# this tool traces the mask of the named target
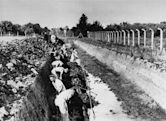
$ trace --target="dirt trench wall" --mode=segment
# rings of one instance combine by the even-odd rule
[[[15,121],[52,121],[52,115],[53,111],[56,111],[56,108],[53,103],[55,101],[53,101],[55,97],[54,96],[56,92],[56,91],[49,80],[49,76],[51,72],[51,64],[53,60],[51,57],[48,57],[47,61],[45,63],[41,68],[39,72],[39,74],[36,78],[35,82],[32,85],[28,92],[26,97],[23,101],[22,107],[21,108],[17,114],[16,113]],[[56,115],[57,121],[59,121],[61,120],[59,112],[54,112],[54,115]],[[56,121],[55,118],[54,120]]]
[[[152,63],[147,62],[141,59],[136,59],[135,61],[133,57],[127,56],[124,54],[119,54],[114,51],[109,50],[104,48],[99,47],[83,42],[77,40],[77,41],[74,42],[77,46],[84,50],[89,54],[96,57],[97,59],[108,66],[113,69],[121,75],[123,79],[124,78],[127,79],[134,83],[140,87],[150,96],[164,109],[166,110],[166,101],[165,103],[166,97],[166,72],[161,72],[154,67]]]

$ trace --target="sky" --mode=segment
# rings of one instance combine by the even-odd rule
[[[88,22],[92,23],[93,21],[98,20],[104,27],[107,25],[116,23],[117,24],[124,22],[134,23],[138,22],[143,23],[158,23],[162,21],[166,21],[166,0],[0,0],[0,21],[5,20],[9,20],[13,22],[11,23],[21,24],[21,25],[25,24],[29,22],[35,23],[39,23],[42,27],[46,26],[50,28],[59,27],[65,27],[66,25],[70,28],[74,26],[78,23],[79,19],[84,12],[87,17],[88,17]]]

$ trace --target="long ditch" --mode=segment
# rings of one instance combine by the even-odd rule
[[[52,66],[51,64],[55,59],[51,53],[47,58],[45,63],[42,65],[34,82],[29,89],[26,96],[23,100],[22,106],[21,107],[19,111],[15,116],[14,120],[17,121],[59,121],[63,120],[60,113],[59,109],[54,103],[55,98],[58,93],[57,92],[53,86],[49,78],[49,75],[51,75]],[[68,105],[69,115],[70,121],[88,121],[89,119],[87,112],[90,105],[89,102],[89,98],[85,90],[80,89],[81,93],[75,93],[72,97],[67,103]],[[86,82],[86,74],[83,70],[77,63],[69,61],[69,58],[65,58],[62,60],[64,64],[64,68],[68,68],[69,70],[68,72],[63,74],[62,79],[62,81],[67,89],[71,88],[76,85],[73,85],[72,78],[76,77],[80,79],[78,83],[83,89],[87,89]],[[70,53],[70,51],[67,52]]]

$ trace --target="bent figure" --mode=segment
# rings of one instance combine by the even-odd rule
[[[53,68],[51,71],[51,73],[57,77],[58,79],[57,72],[61,73],[60,74],[60,77],[58,78],[62,79],[62,75],[64,71],[65,73],[69,70],[66,68],[66,69],[62,67],[55,67],[57,68]]]
[[[57,67],[61,67],[63,64],[63,62],[59,60],[54,61],[52,62],[52,66],[56,68]]]
[[[59,93],[66,90],[66,88],[63,83],[60,79],[58,79],[52,75],[50,75],[50,79],[54,87],[58,92]]]
[[[75,62],[79,65],[81,65],[81,62],[78,56],[78,54],[76,50],[74,49],[72,53],[70,58],[70,62]]]
[[[71,89],[66,89],[68,90],[63,91],[58,95],[56,96],[58,97],[56,97],[54,102],[56,106],[58,106],[62,116],[63,121],[70,121],[69,116],[67,102],[70,98],[74,95],[75,91],[72,87]]]

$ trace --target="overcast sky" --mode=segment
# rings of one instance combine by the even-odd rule
[[[86,14],[89,22],[92,22],[96,20],[100,21],[102,25],[106,26],[106,25],[115,23],[119,24],[121,22],[125,21],[131,23],[139,22],[144,23],[158,23],[162,21],[166,21],[166,0],[0,0],[0,21],[5,20],[9,20],[13,22],[13,23],[24,24],[29,22],[36,23],[40,23],[42,27],[47,26],[51,28],[54,27],[63,27],[67,25],[70,27],[75,26],[79,19],[82,13]]]

